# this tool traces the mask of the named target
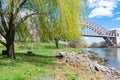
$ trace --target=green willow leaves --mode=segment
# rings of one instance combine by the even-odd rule
[[[39,11],[44,14],[39,15],[40,27],[40,31],[39,31],[41,39],[46,40],[55,40],[53,39],[62,40],[69,40],[67,41],[71,40],[75,39],[75,38],[80,36],[82,31],[81,30],[82,26],[80,22],[83,18],[84,19],[86,18],[82,16],[86,16],[84,14],[85,9],[83,3],[84,5],[84,1],[82,0],[36,0],[36,6],[38,10],[36,11]],[[42,5],[41,5],[37,2],[42,2]]]

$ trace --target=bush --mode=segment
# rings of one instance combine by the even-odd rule
[[[83,38],[77,38],[72,41],[68,43],[70,44],[67,46],[74,48],[87,47],[87,45],[84,40]]]

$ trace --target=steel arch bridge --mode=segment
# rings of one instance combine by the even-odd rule
[[[86,27],[84,28],[89,29],[85,31],[84,29],[83,36],[92,37],[102,37],[110,46],[115,47],[120,46],[120,36],[118,35],[120,35],[117,30],[109,30],[105,29],[101,26],[97,25],[97,24],[86,21],[82,21],[82,24]],[[92,32],[92,33],[91,34],[91,32]]]

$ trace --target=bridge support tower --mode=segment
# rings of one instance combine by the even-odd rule
[[[116,43],[117,47],[120,47],[120,30],[116,30]]]

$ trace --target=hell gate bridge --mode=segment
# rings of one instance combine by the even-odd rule
[[[82,21],[82,22],[86,29],[84,30],[83,35],[83,36],[92,37],[101,37],[110,45],[108,46],[116,47],[120,46],[120,30],[115,29],[113,30],[108,30],[94,23],[89,22],[85,21]]]

